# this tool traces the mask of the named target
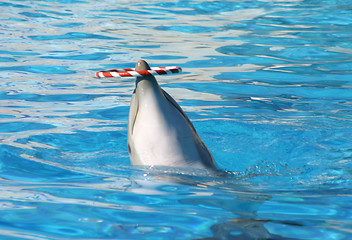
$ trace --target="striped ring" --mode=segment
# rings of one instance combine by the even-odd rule
[[[153,67],[149,70],[135,71],[135,68],[123,69],[114,69],[106,71],[100,71],[96,73],[96,76],[100,78],[105,77],[137,77],[155,75],[161,75],[178,73],[182,71],[183,70],[179,67],[175,66],[170,66],[166,67]]]

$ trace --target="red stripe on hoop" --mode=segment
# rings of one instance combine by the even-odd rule
[[[163,70],[153,70],[156,72],[160,75],[167,74],[167,72]]]

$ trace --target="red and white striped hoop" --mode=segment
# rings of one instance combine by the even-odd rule
[[[105,77],[136,77],[152,75],[161,75],[178,73],[182,71],[183,70],[179,67],[175,66],[169,66],[165,67],[151,67],[151,70],[135,71],[135,68],[123,69],[114,69],[106,71],[100,71],[96,73],[96,76],[100,78]]]

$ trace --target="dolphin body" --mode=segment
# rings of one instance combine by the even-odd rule
[[[136,86],[132,96],[129,115],[128,126],[128,149],[132,166],[163,166],[180,167],[207,168],[216,169],[214,161],[212,156],[208,149],[198,135],[193,125],[185,113],[172,97],[167,93],[161,89],[154,76],[142,76],[136,78]],[[139,60],[136,65],[135,71],[150,70],[148,63],[143,60]]]

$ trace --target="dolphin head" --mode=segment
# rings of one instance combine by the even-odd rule
[[[146,76],[140,76],[136,78],[136,84],[135,93],[137,96],[139,101],[139,105],[144,103],[143,102],[149,101],[151,100],[147,98],[152,95],[155,97],[161,98],[161,101],[164,96],[160,87],[157,81],[153,75],[150,75]],[[139,60],[136,65],[135,70],[138,71],[142,71],[149,70],[151,69],[147,62],[143,60]]]
[[[170,95],[161,89],[154,76],[149,75],[147,76],[138,76],[136,79],[136,86],[132,96],[128,125],[128,148],[132,165],[147,165],[170,166],[186,167],[190,166],[195,167],[205,167],[216,168],[213,159],[209,151],[198,135],[192,123],[182,109]],[[138,71],[150,70],[148,63],[143,60],[137,62],[135,70]]]

